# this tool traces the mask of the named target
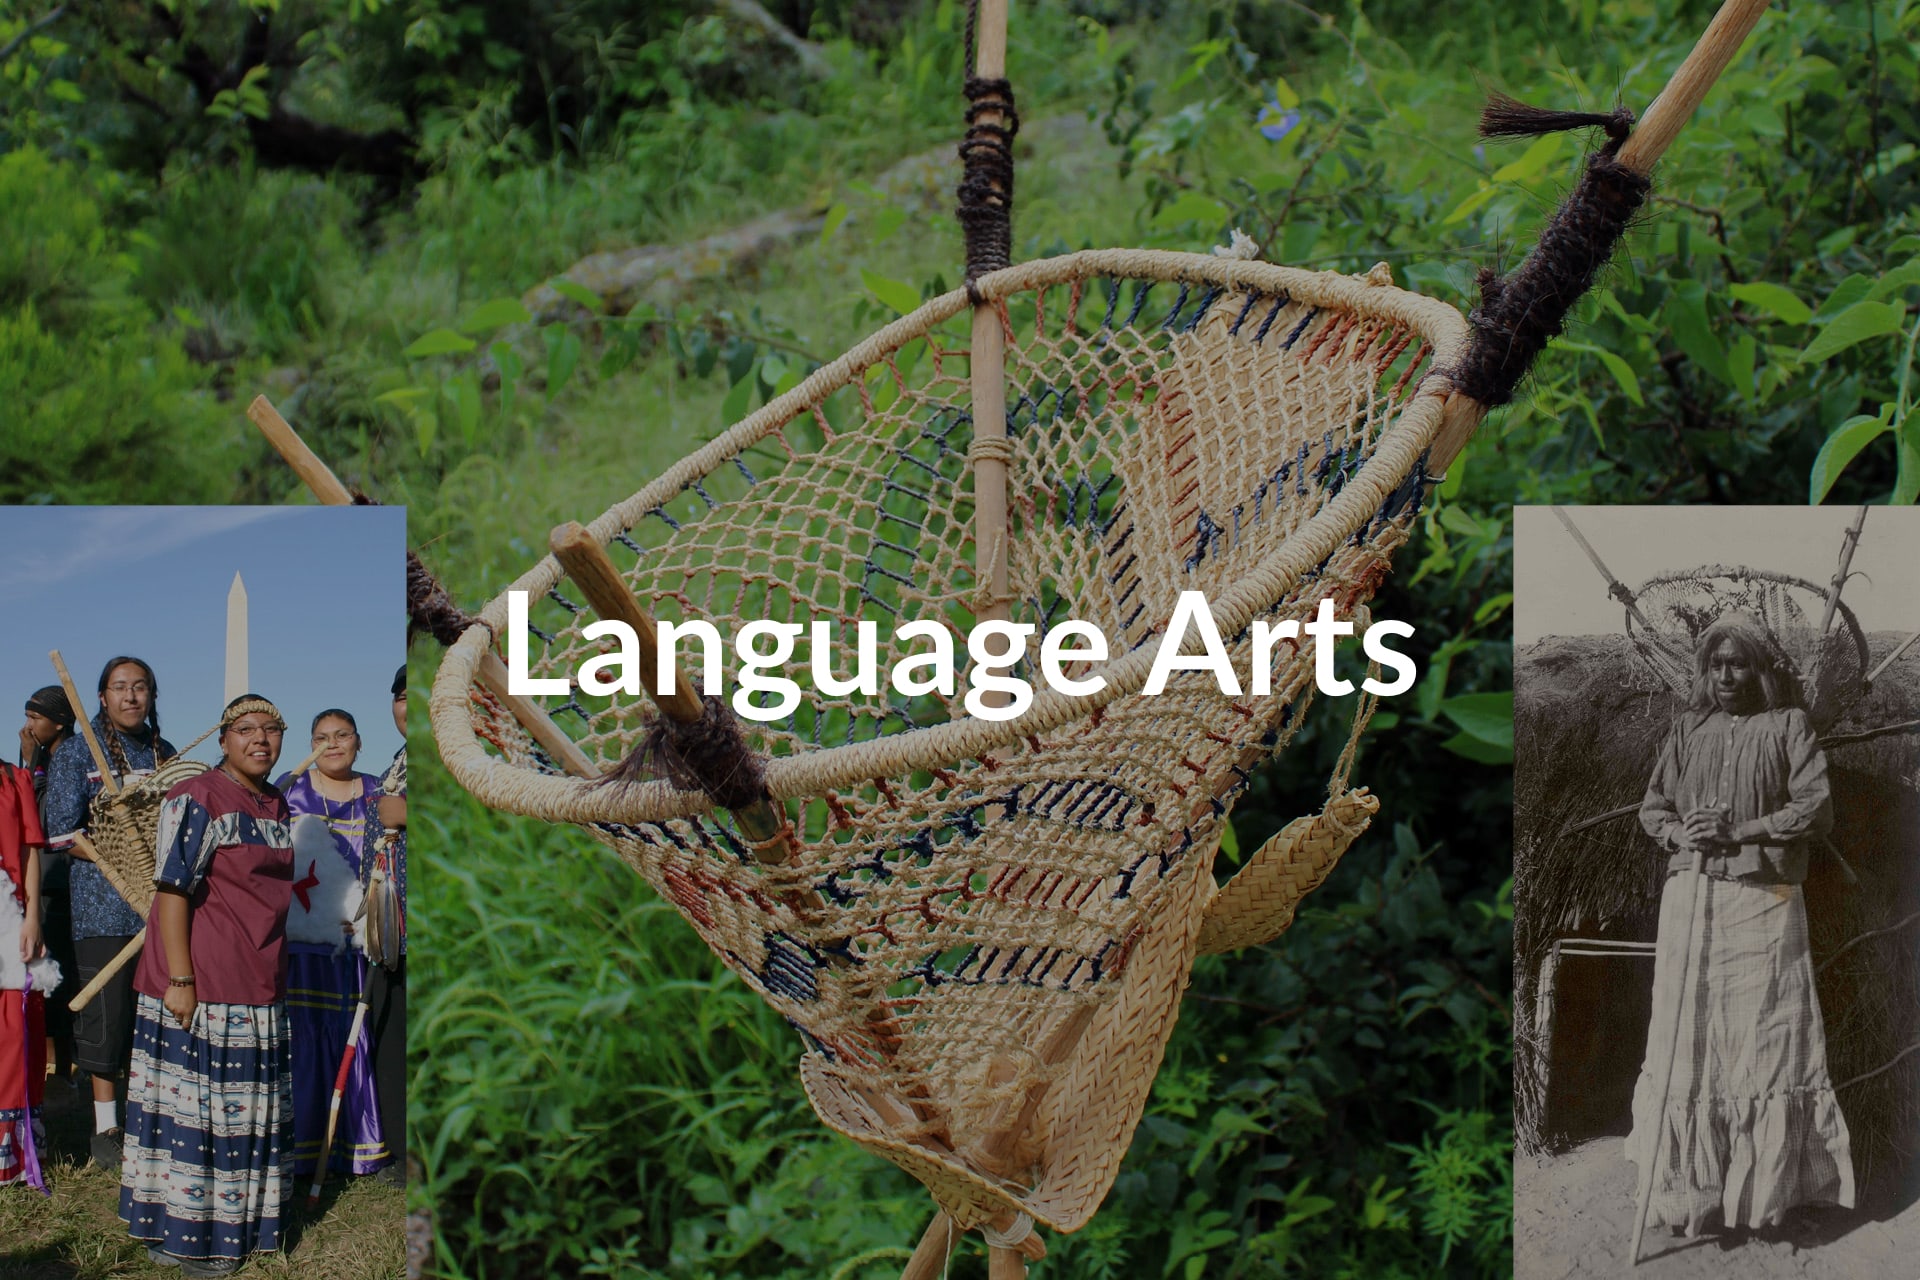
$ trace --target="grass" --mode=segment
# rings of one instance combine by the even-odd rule
[[[131,1238],[118,1214],[119,1175],[96,1167],[85,1157],[93,1113],[84,1094],[50,1080],[45,1109],[50,1150],[42,1155],[51,1198],[17,1186],[0,1194],[0,1280],[106,1280],[110,1278],[179,1276],[179,1271],[149,1264],[144,1246]],[[362,1178],[328,1185],[315,1211],[306,1210],[304,1189],[295,1194],[289,1182],[288,1245],[280,1252],[257,1256],[242,1273],[254,1277],[297,1277],[301,1280],[391,1280],[404,1274],[404,1190]]]

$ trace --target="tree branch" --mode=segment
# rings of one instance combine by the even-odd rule
[[[31,21],[19,32],[0,47],[0,64],[4,63],[34,35],[55,23],[66,13],[67,5],[62,3],[41,17]]]

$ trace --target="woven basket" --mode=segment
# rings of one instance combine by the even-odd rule
[[[1373,799],[1336,776],[1326,810],[1290,825],[1217,894],[1211,864],[1223,821],[1250,771],[1288,742],[1314,692],[1312,646],[1279,645],[1269,695],[1224,696],[1209,673],[1177,672],[1155,698],[1140,692],[1179,591],[1202,590],[1243,681],[1250,671],[1253,620],[1312,619],[1323,596],[1358,626],[1428,490],[1435,437],[1467,432],[1483,411],[1437,374],[1463,351],[1468,329],[1456,310],[1385,281],[1171,252],[1088,251],[989,274],[975,284],[1003,321],[1008,392],[1011,599],[994,599],[975,578],[966,290],[935,299],[834,361],[592,522],[641,604],[663,619],[707,619],[729,640],[750,620],[836,620],[834,671],[854,667],[853,618],[881,618],[879,692],[827,695],[803,676],[800,708],[773,724],[742,722],[794,827],[796,858],[764,866],[724,810],[662,781],[607,788],[569,777],[479,681],[481,661],[508,619],[504,592],[450,650],[432,687],[432,725],[444,760],[457,780],[492,808],[581,826],[644,875],[730,966],[806,1037],[801,1075],[822,1121],[919,1177],[962,1229],[1021,1211],[1064,1231],[1085,1223],[1105,1195],[1143,1108],[1196,953],[1272,938],[1373,812]],[[1042,634],[1068,617],[1094,622],[1112,645],[1102,692],[1075,698],[1040,687],[1030,709],[1003,723],[967,716],[959,695],[894,695],[883,672],[923,647],[890,636],[907,621],[935,619],[959,637],[994,604]],[[510,585],[536,600],[533,676],[571,674],[603,648],[580,634],[591,621],[547,557]],[[597,768],[625,758],[652,725],[648,703],[578,696],[547,706]],[[729,644],[722,657],[730,690],[739,672]]]
[[[210,768],[203,762],[174,756],[152,773],[129,780],[118,793],[101,790],[91,802],[89,835],[93,843],[98,867],[129,906],[144,917],[149,911],[153,900],[159,818],[165,798],[173,786]]]

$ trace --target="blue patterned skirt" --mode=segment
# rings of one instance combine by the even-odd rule
[[[197,1260],[244,1257],[279,1248],[284,1194],[292,1139],[291,1060],[286,1007],[211,1002],[199,1004],[191,1027],[183,1029],[157,998],[139,994],[128,1093],[120,1211],[133,1237],[178,1257]]]

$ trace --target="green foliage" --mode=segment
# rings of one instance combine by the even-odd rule
[[[195,367],[173,334],[149,335],[147,314],[125,291],[135,260],[107,225],[98,197],[79,173],[31,148],[0,155],[0,205],[16,234],[0,235],[0,425],[0,501],[165,502],[209,501],[224,495],[231,435],[221,430],[205,372]]]

